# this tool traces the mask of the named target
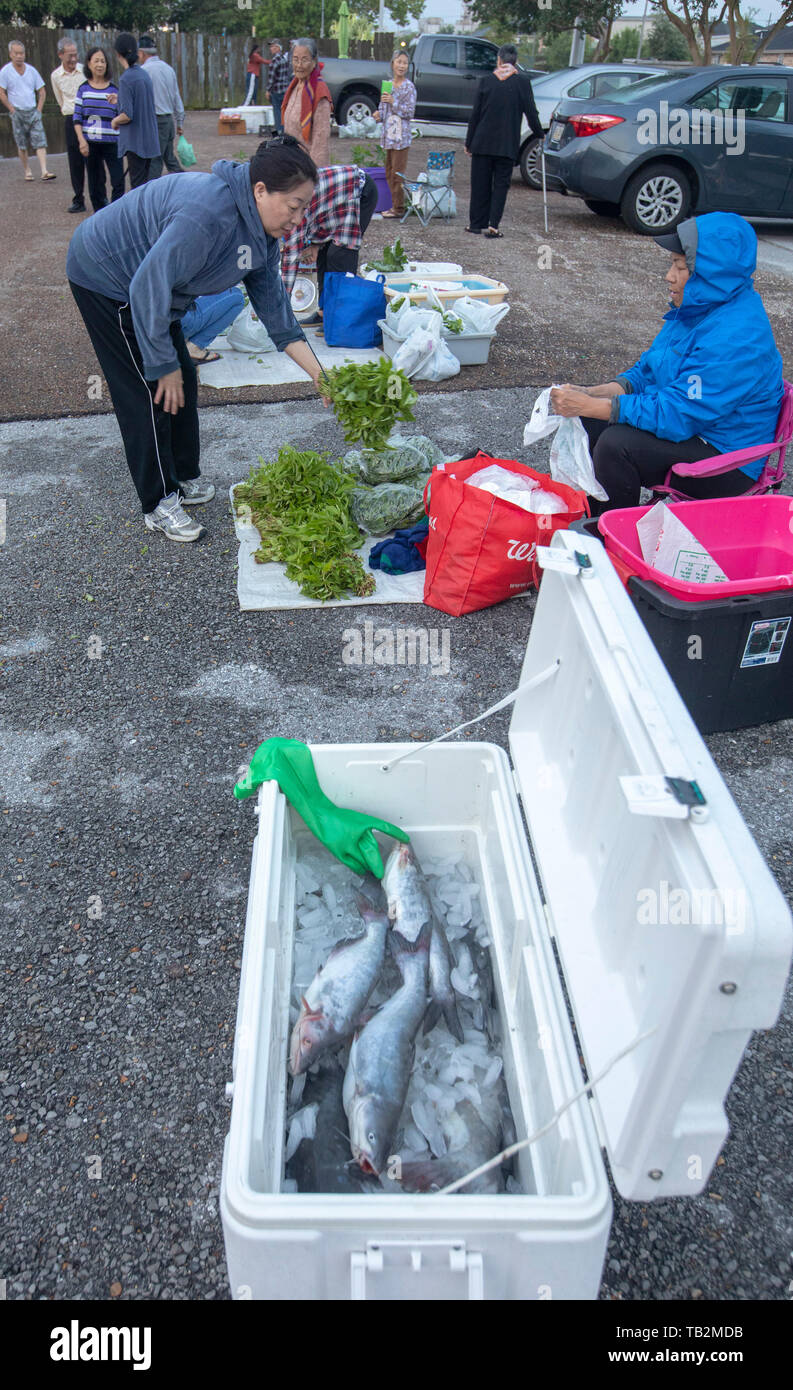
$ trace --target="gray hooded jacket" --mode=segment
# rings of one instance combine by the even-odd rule
[[[215,294],[243,282],[253,307],[278,350],[306,338],[295,318],[280,273],[280,243],[264,231],[253,196],[248,165],[220,159],[209,173],[185,173],[177,177],[162,177],[135,189],[82,223],[72,237],[65,266],[70,281],[121,303],[129,303],[147,380],[152,381],[180,367],[169,331],[171,322],[182,317],[197,296]]]

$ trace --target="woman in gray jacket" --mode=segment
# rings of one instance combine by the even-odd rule
[[[285,351],[318,386],[320,367],[296,321],[280,273],[280,239],[299,225],[314,191],[318,171],[306,152],[289,136],[264,142],[248,164],[218,161],[210,174],[196,173],[148,182],[79,225],[70,243],[66,267],[70,285],[106,379],[147,526],[178,542],[198,540],[206,531],[184,511],[184,506],[210,501],[215,489],[200,479],[196,370],[185,344],[180,319],[198,296],[215,294],[243,282],[252,305],[279,351]]]

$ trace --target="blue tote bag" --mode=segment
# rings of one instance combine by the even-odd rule
[[[368,280],[350,273],[328,272],[324,278],[321,306],[324,314],[324,335],[327,345],[335,347],[362,348],[381,346],[382,334],[377,321],[385,316],[386,303],[383,275],[376,280]]]

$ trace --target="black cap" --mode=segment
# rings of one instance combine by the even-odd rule
[[[657,245],[663,249],[677,255],[685,255],[684,249],[677,231],[668,235],[653,238]]]
[[[156,54],[157,52],[157,44],[154,37],[145,33],[140,38],[138,42],[138,47],[142,52]]]

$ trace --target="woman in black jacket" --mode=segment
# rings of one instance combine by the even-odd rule
[[[514,45],[505,45],[498,50],[498,63],[493,74],[486,74],[479,80],[465,143],[466,152],[472,159],[468,232],[498,239],[503,235],[498,229],[503,212],[514,166],[519,157],[521,120],[524,113],[534,135],[545,137],[537,111],[529,78],[517,69],[517,51]]]

